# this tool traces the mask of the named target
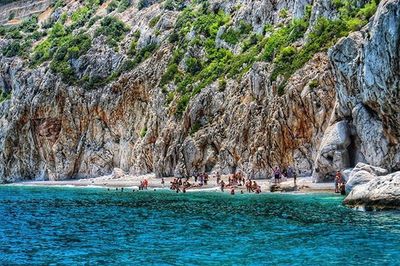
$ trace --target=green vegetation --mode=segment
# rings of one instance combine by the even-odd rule
[[[146,136],[147,132],[147,128],[145,127],[141,129],[140,133],[140,137],[143,138]]]
[[[76,59],[87,52],[87,51],[91,46],[91,38],[88,34],[81,33],[74,35],[71,33],[71,29],[66,29],[60,22],[56,22],[50,31],[49,36],[35,47],[31,59],[31,65],[34,66],[46,61],[52,60],[50,67],[53,72],[61,74],[62,79],[66,82],[71,84],[77,82],[74,72],[70,63],[72,59]]]
[[[278,84],[278,94],[283,96],[288,78],[312,58],[315,53],[326,51],[342,37],[347,36],[349,32],[360,29],[375,12],[377,4],[376,0],[361,7],[355,0],[335,0],[340,15],[339,19],[333,20],[319,18],[310,34],[305,39],[305,45],[293,45],[304,37],[309,25],[309,20],[311,13],[311,6],[306,6],[304,18],[293,20],[289,23],[275,27],[266,24],[263,32],[266,36],[252,32],[252,26],[242,20],[235,28],[231,23],[230,15],[221,11],[208,9],[207,2],[199,1],[185,8],[177,20],[175,30],[169,37],[169,41],[175,45],[174,53],[159,84],[164,87],[163,91],[167,94],[167,103],[176,102],[176,115],[182,115],[190,99],[208,85],[213,82],[218,81],[218,90],[225,90],[226,78],[239,78],[251,69],[255,61],[266,61],[272,63],[271,81],[275,81],[278,76],[283,76],[283,81]],[[238,45],[242,48],[240,53],[234,54],[229,50],[217,46],[215,41],[217,33],[221,26],[225,26],[225,32],[220,36],[222,40],[232,45]],[[191,56],[190,49],[202,49],[206,56],[198,57]],[[171,10],[176,9],[175,1],[165,1],[164,8]],[[282,9],[278,15],[283,18],[289,17],[288,10]],[[170,83],[175,86],[175,91],[168,91],[165,86]],[[189,33],[194,34],[190,39],[186,39]],[[309,87],[318,85],[312,82]],[[182,64],[185,68],[181,69]]]
[[[281,9],[279,12],[279,17],[282,18],[287,18],[288,16],[288,10],[286,9]]]
[[[377,5],[374,1],[369,3],[362,7],[356,7],[355,4],[349,1],[341,1],[337,0],[334,4],[339,7],[340,19],[330,20],[320,17],[317,21],[312,32],[308,35],[307,42],[301,48],[297,50],[289,46],[295,39],[303,35],[308,24],[307,21],[300,22],[301,27],[296,30],[293,26],[280,29],[272,34],[269,40],[269,44],[266,48],[264,54],[266,60],[271,60],[274,55],[274,58],[275,67],[271,76],[271,80],[276,80],[279,75],[282,75],[286,80],[297,70],[301,68],[304,64],[310,60],[315,53],[325,51],[335,44],[339,38],[347,36],[351,32],[359,29],[368,23],[369,18],[375,13]],[[299,24],[298,21],[293,24]],[[297,36],[293,39],[291,36]]]
[[[201,123],[198,121],[196,121],[192,126],[190,130],[190,135],[194,135],[197,131],[199,131],[201,127]]]
[[[61,74],[64,81],[71,84],[75,82],[76,78],[73,70],[70,63],[72,59],[76,59],[87,52],[91,45],[91,39],[89,35],[83,34],[79,34],[74,36],[65,36],[64,41],[58,45],[58,48],[53,56],[53,60],[50,65],[51,70],[57,73]]]
[[[138,29],[137,31],[134,32],[132,41],[131,42],[128,52],[128,55],[132,56],[132,57],[136,55],[137,49],[137,43],[140,37],[141,33]]]
[[[8,94],[4,92],[0,93],[0,103],[1,103],[7,100],[11,99],[11,93],[8,93]]]
[[[252,30],[252,26],[249,24],[243,21],[240,21],[240,24],[238,30],[230,28],[222,34],[221,39],[225,40],[228,43],[234,45],[238,43],[244,35],[245,35],[249,34]]]
[[[146,0],[139,0],[137,7],[139,11],[140,10],[141,10],[147,7],[148,7],[148,1]]]
[[[166,0],[164,3],[164,9],[169,10],[182,10],[185,6],[185,1],[183,0]]]
[[[316,79],[314,79],[310,81],[309,85],[310,89],[314,89],[318,87],[319,85],[319,81]]]
[[[117,12],[122,12],[129,8],[132,5],[131,0],[115,0],[111,1],[107,8],[107,12],[110,13],[115,10],[119,11]]]
[[[9,44],[4,48],[3,48],[2,52],[4,56],[9,57],[18,56],[22,56],[23,52],[23,48],[21,46],[19,41],[13,41],[13,42]]]
[[[227,83],[225,79],[223,78],[222,78],[218,80],[218,90],[221,92],[225,90]]]
[[[118,47],[118,43],[125,37],[125,35],[129,30],[129,29],[122,21],[115,17],[111,16],[107,16],[101,21],[101,25],[100,26],[97,30],[96,32],[96,36],[101,35],[105,36],[107,39],[107,43],[112,47]]]
[[[156,24],[157,24],[161,17],[160,15],[154,17],[150,20],[149,25],[152,29]]]
[[[2,49],[2,54],[7,57],[19,56],[22,57],[27,57],[31,48],[33,42],[38,40],[47,33],[43,31],[38,31],[39,27],[36,15],[26,19],[19,25],[15,26],[0,26],[0,35],[11,41]]]

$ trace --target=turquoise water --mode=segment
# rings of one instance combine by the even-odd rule
[[[246,195],[234,195],[201,192],[180,194],[167,191],[147,192],[109,191],[101,189],[24,187],[0,187],[0,265],[36,264],[89,265],[103,264],[122,265],[150,264],[157,265],[328,265],[400,265],[400,212],[367,213],[351,210],[341,205],[342,198],[334,195],[282,195],[276,194]]]

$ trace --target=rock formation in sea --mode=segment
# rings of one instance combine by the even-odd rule
[[[343,202],[350,206],[367,210],[398,209],[400,209],[400,171],[388,175],[384,169],[375,167],[360,163],[351,173],[347,186],[350,186],[350,192]]]
[[[189,175],[197,171],[218,171],[226,174],[240,169],[253,178],[266,178],[274,165],[293,166],[302,175],[313,175],[317,181],[330,180],[337,169],[351,168],[360,162],[383,168],[390,172],[400,170],[400,105],[399,101],[400,75],[400,0],[375,1],[315,0],[274,1],[230,0],[189,1],[169,0],[164,1],[136,0],[68,0],[49,2],[46,9],[28,18],[14,14],[12,18],[17,25],[2,25],[0,29],[0,88],[2,92],[0,107],[0,179],[4,182],[31,179],[56,180],[109,174],[116,167],[132,174],[154,173],[158,176]],[[24,1],[14,1],[13,5],[23,5]]]

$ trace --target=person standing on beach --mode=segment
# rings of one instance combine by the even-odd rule
[[[164,189],[165,184],[165,180],[163,177],[161,180],[161,184]]]
[[[222,179],[220,183],[220,188],[223,193],[224,191],[224,189],[225,183]]]
[[[281,173],[281,172],[278,166],[276,166],[274,170],[274,175],[275,185],[277,182],[280,183]]]
[[[288,179],[293,177],[293,170],[291,166],[288,166],[287,171],[287,177]]]
[[[339,193],[339,185],[342,181],[342,176],[340,171],[339,170],[336,172],[335,179],[335,193]]]
[[[209,178],[208,174],[206,173],[204,173],[204,184],[207,185]]]

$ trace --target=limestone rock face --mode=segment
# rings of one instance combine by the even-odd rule
[[[345,198],[344,203],[353,207],[359,207],[367,210],[382,209],[400,209],[400,172],[395,172],[395,173],[388,175],[377,177],[377,176],[367,183],[361,185],[355,186],[348,196]]]
[[[88,52],[71,63],[78,78],[87,77],[105,79],[130,59],[127,53],[137,30],[141,32],[136,49],[146,48],[149,44],[157,44],[157,49],[146,59],[105,86],[88,89],[78,85],[67,85],[49,69],[48,62],[32,70],[22,58],[0,56],[0,86],[5,93],[12,93],[11,99],[0,103],[0,181],[7,182],[36,178],[55,180],[111,174],[116,167],[125,173],[142,174],[153,172],[158,176],[186,176],[198,171],[229,173],[240,170],[253,178],[267,178],[271,173],[271,167],[292,165],[300,175],[313,175],[319,181],[330,178],[336,170],[353,167],[359,162],[364,162],[393,171],[400,169],[399,82],[399,48],[400,22],[399,0],[381,1],[377,14],[365,28],[343,39],[327,53],[317,53],[287,80],[284,93],[280,89],[280,78],[273,82],[271,62],[256,62],[239,78],[227,78],[223,89],[217,81],[207,86],[191,98],[186,109],[179,117],[175,115],[176,101],[169,105],[168,92],[177,88],[161,87],[160,81],[173,55],[173,46],[168,40],[180,11],[162,9],[160,1],[148,1],[149,7],[138,10],[135,5],[117,16],[132,28],[117,50],[108,47],[102,37],[94,37],[92,45]],[[265,1],[211,0],[209,9],[237,10],[231,24],[236,26],[244,19],[257,33],[262,33],[265,24],[277,25],[302,16],[306,5],[314,4],[310,28],[319,16],[335,18],[330,1],[325,0]],[[203,50],[192,47],[190,54],[202,56]],[[221,29],[214,41],[222,47],[228,45],[219,39]],[[70,1],[75,9],[80,8],[80,1]],[[150,20],[159,16],[159,20],[150,28]],[[243,48],[238,44],[231,50],[235,53]],[[181,38],[193,38],[193,30]],[[288,16],[279,16],[279,10],[285,10]],[[306,38],[299,40],[300,46]]]
[[[354,167],[357,162],[363,162],[393,171],[400,170],[400,146],[399,142],[400,132],[400,99],[399,94],[400,74],[400,23],[400,4],[398,0],[382,1],[375,15],[364,29],[343,39],[329,51],[329,57],[332,64],[334,73],[337,99],[334,115],[331,119],[330,126],[345,121],[349,126],[347,133],[350,143],[344,151],[343,161],[347,163],[349,167]],[[317,160],[315,168],[323,170],[314,173],[317,179],[321,180],[332,171],[325,160]],[[318,158],[324,157],[325,150],[321,148]],[[348,156],[349,160],[344,159]]]
[[[314,173],[315,175],[320,176],[320,173],[334,173],[339,170],[349,167],[349,159],[348,148],[351,142],[350,138],[349,127],[348,123],[345,121],[341,121],[327,128],[323,137],[318,153],[316,160],[316,164],[318,165]],[[324,178],[328,180],[333,177],[329,176]]]
[[[375,178],[379,176],[387,175],[388,171],[382,168],[376,167],[362,163],[358,163],[354,169],[351,172],[347,181],[346,186],[346,191],[349,192],[356,186],[361,185],[367,183]]]

